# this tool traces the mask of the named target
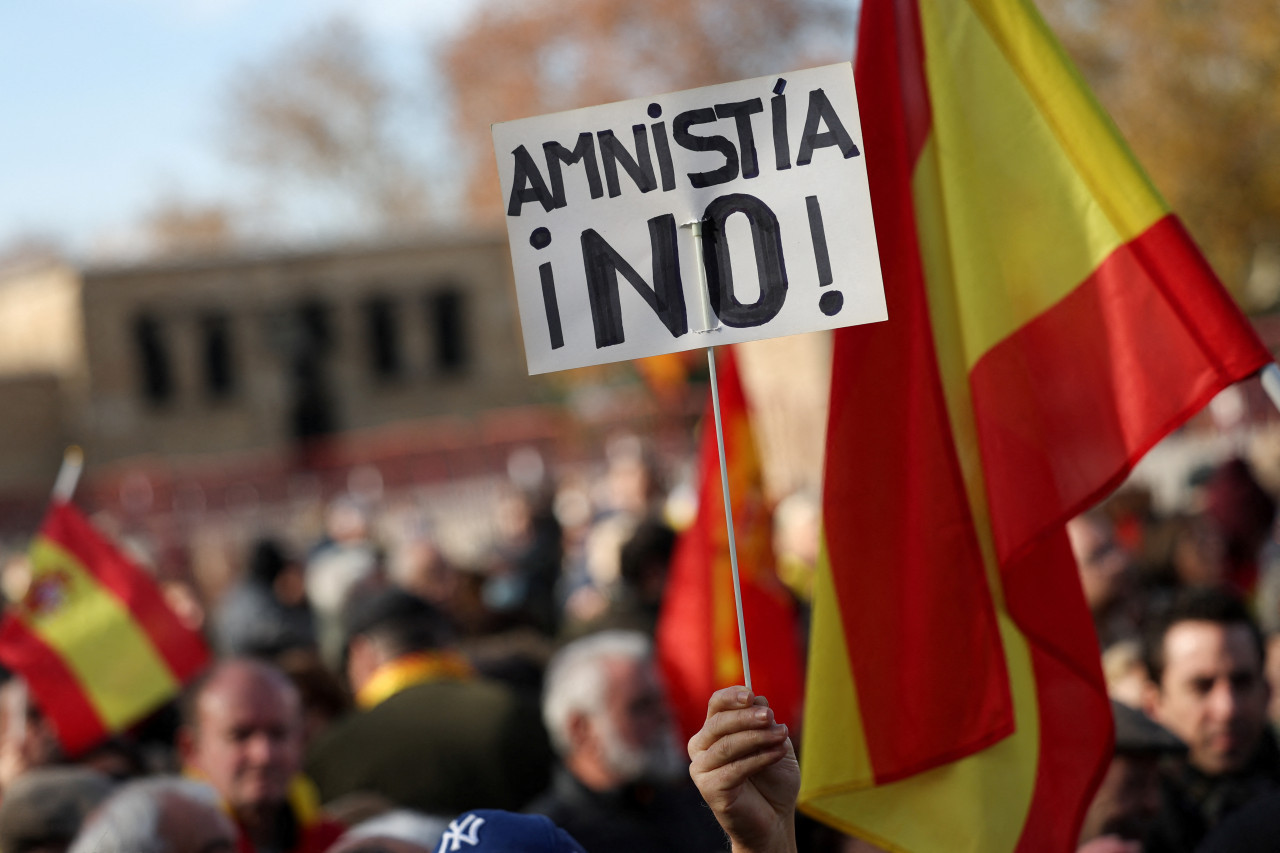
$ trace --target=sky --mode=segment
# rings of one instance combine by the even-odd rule
[[[73,258],[107,255],[127,244],[138,221],[164,197],[193,202],[231,201],[248,192],[253,178],[225,156],[221,108],[231,76],[238,68],[261,63],[309,31],[340,14],[361,24],[371,36],[380,59],[395,76],[425,74],[424,44],[457,29],[476,0],[60,0],[56,2],[0,1],[0,250],[24,239],[52,240]]]

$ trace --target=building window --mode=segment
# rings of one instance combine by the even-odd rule
[[[200,321],[202,340],[202,363],[204,388],[210,399],[221,400],[231,397],[236,387],[236,380],[230,319],[224,314],[216,313],[203,316]]]
[[[153,405],[166,404],[174,395],[174,385],[168,349],[160,322],[156,317],[149,314],[140,314],[133,320],[133,337],[138,359],[141,387],[144,398]]]
[[[333,331],[331,327],[329,306],[318,297],[307,297],[297,304],[297,319],[301,332],[307,339],[308,345],[318,352],[326,352],[331,349],[333,342]]]
[[[387,380],[398,378],[404,372],[398,318],[393,300],[385,296],[375,296],[366,300],[363,305],[370,369],[376,378]]]
[[[327,357],[335,345],[335,333],[330,318],[330,307],[318,297],[311,296],[299,301],[286,322],[284,351],[288,366],[291,430],[294,437],[303,440],[330,434],[338,428]]]
[[[436,370],[442,373],[455,374],[463,372],[467,365],[468,355],[465,309],[463,294],[459,290],[451,289],[427,295],[428,320],[432,333],[434,363]]]

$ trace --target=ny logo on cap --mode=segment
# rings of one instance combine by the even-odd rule
[[[468,814],[460,819],[452,820],[442,838],[438,853],[449,853],[460,850],[463,843],[473,847],[479,845],[480,841],[478,833],[485,820],[473,814]]]

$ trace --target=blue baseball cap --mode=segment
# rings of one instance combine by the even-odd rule
[[[499,810],[480,809],[469,811],[450,822],[436,849],[436,853],[586,853],[583,847],[566,832],[545,816],[521,814]]]

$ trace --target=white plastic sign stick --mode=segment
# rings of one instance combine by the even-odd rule
[[[66,449],[51,495],[51,501],[55,503],[65,503],[70,502],[83,471],[84,457],[83,452],[79,446],[72,445]]]
[[[1262,387],[1270,400],[1276,408],[1280,411],[1280,366],[1273,362],[1263,367],[1260,374]]]
[[[885,320],[886,314],[851,66],[840,64],[498,124],[492,126],[530,374]],[[680,227],[700,222],[702,270]],[[704,297],[698,285],[700,274],[708,281]]]

